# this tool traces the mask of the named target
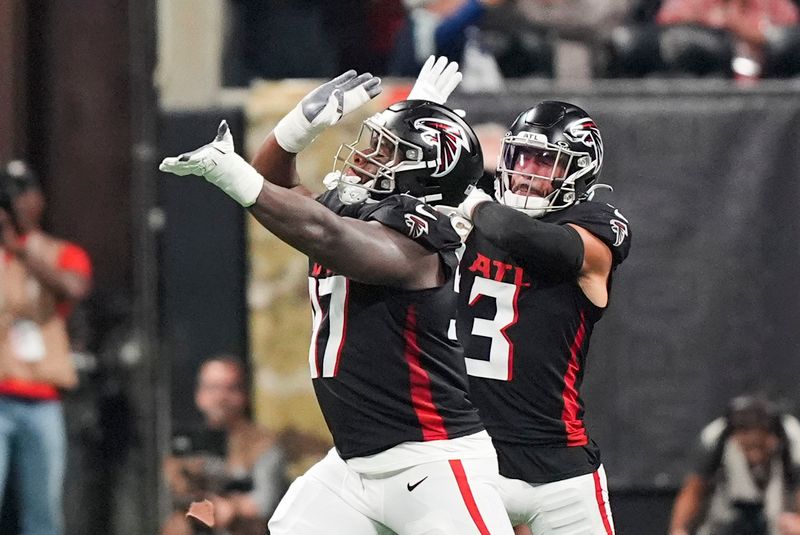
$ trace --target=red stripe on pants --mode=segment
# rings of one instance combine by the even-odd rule
[[[615,535],[609,521],[606,508],[606,503],[603,497],[603,489],[601,483],[599,470],[593,473],[595,487],[596,497],[604,527],[607,535]]]
[[[462,464],[460,460],[450,460],[449,462],[454,474],[463,499],[470,515],[473,521],[477,527],[481,535],[491,535],[479,511],[473,495],[466,475]]]

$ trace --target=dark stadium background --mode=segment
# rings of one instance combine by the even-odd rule
[[[83,387],[69,395],[70,468],[66,494],[68,533],[155,533],[164,498],[158,462],[169,433],[166,416],[192,419],[191,379],[201,357],[221,350],[245,353],[247,349],[246,268],[243,213],[212,188],[163,181],[156,170],[159,159],[205,143],[222,115],[231,122],[236,139],[244,139],[244,110],[226,105],[189,110],[161,109],[153,77],[157,39],[155,1],[61,0],[0,1],[0,161],[23,154],[41,172],[49,206],[47,228],[86,246],[96,266],[96,290],[85,309],[87,348],[99,357],[96,368],[84,370]],[[795,412],[800,406],[797,381],[800,376],[800,276],[800,227],[800,82],[796,79],[741,88],[722,80],[603,80],[584,87],[558,87],[548,81],[514,82],[500,98],[488,94],[456,95],[451,104],[469,110],[472,123],[495,120],[506,124],[518,111],[543,98],[557,96],[591,110],[607,142],[603,177],[615,186],[614,200],[629,218],[633,232],[632,254],[618,274],[611,309],[597,329],[590,355],[586,393],[590,431],[602,447],[618,534],[665,533],[671,502],[689,460],[696,432],[723,410],[728,399],[743,392],[762,391]],[[13,514],[6,506],[0,532],[12,534]]]

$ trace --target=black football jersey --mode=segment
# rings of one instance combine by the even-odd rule
[[[326,206],[343,216],[377,221],[405,235],[440,255],[449,279],[443,286],[424,290],[408,290],[360,283],[334,273],[310,259],[309,290],[313,312],[313,328],[309,354],[309,365],[317,398],[339,454],[345,459],[376,454],[406,441],[425,441],[455,438],[485,429],[467,395],[468,383],[462,349],[458,343],[448,337],[448,327],[455,314],[456,300],[453,283],[458,262],[455,254],[461,244],[447,217],[413,197],[397,194],[377,203],[347,206],[340,202],[335,192],[328,192],[318,199]]]
[[[551,277],[535,276],[535,266],[526,265],[524,260],[488,241],[475,227],[468,237],[459,272],[458,338],[463,343],[470,382],[471,398],[477,407],[497,449],[501,475],[538,483],[554,481],[592,472],[600,465],[599,451],[588,436],[583,422],[584,406],[580,394],[590,336],[603,311],[585,296],[574,276],[566,274]],[[589,231],[609,246],[613,256],[613,270],[627,257],[631,236],[627,220],[613,206],[595,202],[585,202],[545,215],[540,221],[557,224],[573,223]]]

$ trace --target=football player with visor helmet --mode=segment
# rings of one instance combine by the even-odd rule
[[[472,222],[460,268],[457,334],[464,347],[472,401],[477,405],[497,451],[501,476],[499,490],[514,526],[527,525],[535,535],[554,535],[568,532],[601,535],[614,534],[605,475],[597,445],[589,438],[584,422],[584,404],[580,394],[591,333],[608,306],[613,273],[628,255],[631,237],[629,223],[616,207],[592,200],[603,163],[603,143],[597,124],[582,108],[566,102],[544,101],[521,113],[511,125],[502,142],[496,174],[495,198],[476,188],[459,207],[460,214]]]
[[[321,132],[380,93],[380,81],[368,74],[345,73],[309,93],[276,127],[259,148],[251,166],[234,152],[231,137],[224,122],[215,141],[197,150],[162,162],[161,169],[173,173],[202,175],[248,209],[263,226],[309,257],[309,290],[313,319],[308,365],[317,398],[335,445],[328,455],[293,483],[268,524],[272,535],[363,534],[512,534],[513,530],[496,489],[497,459],[491,440],[467,394],[468,382],[463,352],[451,329],[457,303],[453,285],[458,264],[456,253],[462,245],[448,218],[434,207],[439,204],[457,205],[482,173],[482,155],[476,135],[458,114],[441,104],[458,83],[457,65],[442,58],[427,62],[407,101],[399,102],[365,121],[357,141],[341,147],[324,182],[328,190],[317,198],[296,181],[295,156]]]

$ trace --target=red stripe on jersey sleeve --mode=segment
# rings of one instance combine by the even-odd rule
[[[422,366],[420,360],[421,351],[417,341],[416,314],[416,307],[412,305],[408,309],[404,333],[405,343],[404,355],[409,368],[411,395],[412,404],[421,427],[424,441],[448,439],[448,435],[442,418],[435,406],[431,389],[430,378],[427,372]]]
[[[470,515],[481,535],[491,535],[481,515],[474,498],[465,472],[461,460],[448,460],[454,474],[462,497]]]
[[[566,429],[568,446],[582,446],[587,444],[588,440],[583,423],[578,418],[579,407],[578,402],[578,394],[575,386],[579,369],[578,354],[582,346],[586,330],[585,313],[581,311],[580,324],[570,349],[570,358],[564,380],[564,388],[562,394],[563,405],[562,418]]]
[[[608,517],[607,505],[604,493],[604,489],[600,478],[599,469],[593,473],[595,487],[596,497],[605,531],[606,535],[614,535],[614,532]]]

